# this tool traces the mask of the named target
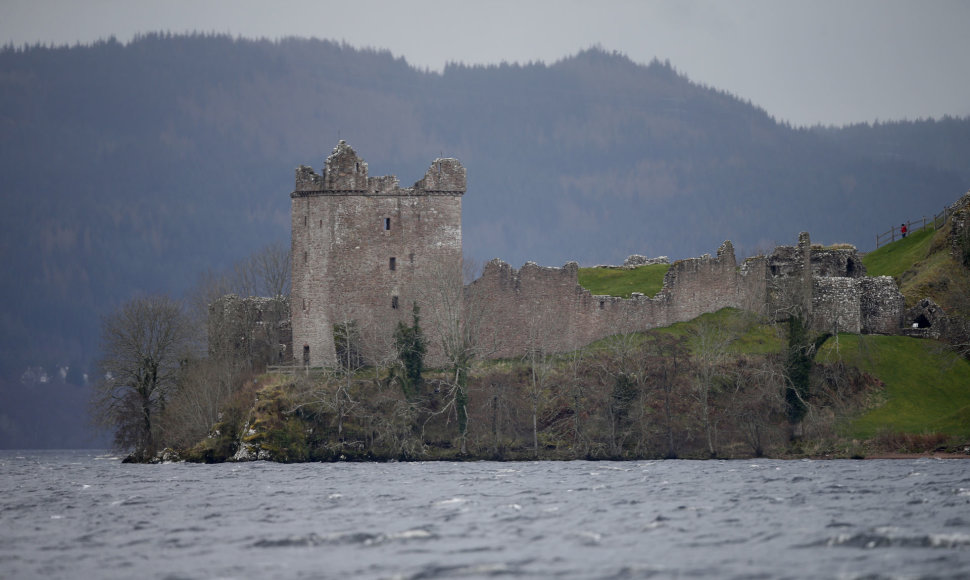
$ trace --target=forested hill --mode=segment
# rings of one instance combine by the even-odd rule
[[[950,119],[828,129],[792,128],[740,98],[692,82],[667,63],[638,64],[621,55],[593,48],[550,65],[449,66],[440,74],[416,69],[387,53],[314,40],[252,41],[219,36],[148,35],[125,44],[107,40],[90,46],[5,48],[0,51],[0,263],[5,278],[0,299],[0,378],[3,389],[55,389],[45,400],[59,400],[53,381],[37,382],[27,368],[63,369],[77,383],[96,355],[99,316],[137,292],[183,293],[205,268],[219,269],[272,241],[288,241],[293,168],[308,163],[318,170],[339,137],[348,141],[369,163],[372,175],[395,173],[405,185],[415,182],[438,155],[458,157],[468,169],[468,192],[464,199],[465,253],[479,260],[499,257],[516,265],[530,259],[543,264],[619,262],[629,253],[686,257],[714,251],[726,238],[734,241],[741,254],[796,240],[797,231],[808,230],[816,242],[852,242],[868,250],[876,233],[904,220],[938,211],[970,187],[970,119]],[[15,445],[24,432],[8,425],[19,411],[0,407],[0,446]]]

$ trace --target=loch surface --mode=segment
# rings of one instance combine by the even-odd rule
[[[720,461],[387,463],[281,464],[270,463],[129,465],[101,452],[0,451],[0,578],[489,578],[970,578],[970,460],[787,461],[773,460]]]

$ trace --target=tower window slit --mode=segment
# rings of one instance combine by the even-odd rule
[[[389,270],[394,271],[396,270],[396,257],[390,257],[389,260]]]

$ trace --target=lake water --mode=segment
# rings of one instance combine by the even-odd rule
[[[272,463],[131,465],[95,452],[0,452],[0,578],[564,578],[970,578],[970,460],[783,461],[770,460],[724,461],[315,464],[281,465]]]

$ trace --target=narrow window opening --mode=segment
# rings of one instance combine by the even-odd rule
[[[414,263],[415,255],[414,253],[410,253],[409,256],[409,260],[412,265]]]
[[[306,227],[308,223],[308,217],[306,216],[304,216],[304,226]]]
[[[305,250],[303,253],[303,260],[304,264],[306,264],[308,259],[307,253]]]
[[[600,309],[604,309],[605,302],[604,300],[600,300],[599,303],[599,307]]]
[[[384,218],[384,230],[388,232],[391,228],[391,218],[387,217],[389,218]]]
[[[303,345],[303,362],[304,366],[309,366],[310,360],[310,348],[308,344]]]
[[[323,219],[319,220],[319,227],[322,228],[322,220]]]
[[[396,257],[390,257],[389,260],[389,270],[394,271],[396,270]]]
[[[358,161],[356,164],[355,162],[355,172],[359,173],[360,170],[359,163]]]
[[[392,296],[392,298],[391,305],[392,309],[398,309],[399,304],[399,300],[398,296]]]

